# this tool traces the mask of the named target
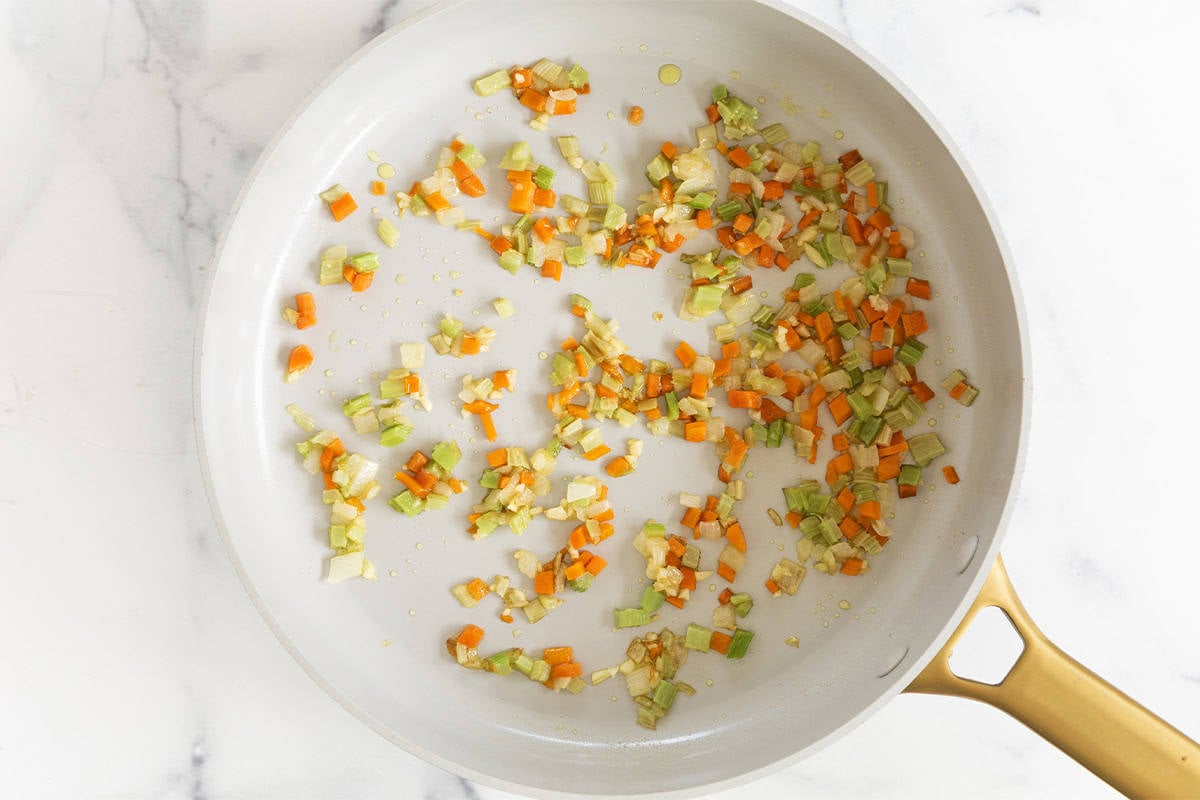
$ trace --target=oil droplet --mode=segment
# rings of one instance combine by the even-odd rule
[[[393,642],[389,639],[384,639],[381,643],[383,647],[390,647],[392,643]]]
[[[711,679],[706,679],[705,683],[707,687],[711,687],[714,685],[714,681]]]
[[[845,610],[850,610],[852,606],[848,600],[842,599],[844,600],[839,601],[838,605],[840,609]]]
[[[354,338],[351,338],[348,342],[350,346],[357,346],[358,342],[358,340]]]
[[[477,443],[477,439],[474,437],[470,437],[468,441],[470,442],[468,443],[473,445]]]
[[[415,304],[418,305],[423,305],[423,300],[419,298],[415,300]]]
[[[835,619],[839,619],[840,618],[840,614],[839,612],[835,612],[833,615],[834,620]]]
[[[939,410],[943,410],[946,408],[945,407],[944,403],[939,402],[938,404],[938,408]]]
[[[795,648],[799,648],[799,640],[797,636],[793,635],[790,635],[784,639],[785,645]]]
[[[784,545],[781,544],[777,546],[777,550],[781,552],[784,551]]]
[[[768,292],[764,290],[765,291],[760,291],[759,296],[763,299],[767,299],[769,296]]]
[[[319,395],[324,395],[326,392],[326,390],[322,388],[317,390]]]
[[[609,110],[606,115],[609,120],[612,120],[616,118],[616,115],[614,111],[610,110]]]
[[[822,624],[824,628],[829,628],[830,624],[828,620],[824,620]]]
[[[729,77],[735,80],[740,80],[742,76],[741,70],[731,70],[728,74]]]
[[[384,162],[377,167],[377,174],[381,179],[388,180],[396,176],[396,169],[389,163]]]
[[[932,418],[927,421],[929,422],[928,423],[929,427],[936,427],[937,423],[937,419]]]
[[[876,613],[877,609],[874,607],[870,607],[868,610],[869,613],[874,614]]]
[[[484,118],[484,114],[481,112],[476,112],[473,116],[473,118],[477,121],[482,121]]]
[[[398,572],[394,569],[390,569],[388,573],[390,577],[394,577],[398,576]]]
[[[710,592],[714,592],[718,589],[717,588],[716,584],[709,584],[708,588]]]
[[[803,107],[794,103],[789,94],[785,96],[781,102],[781,104],[785,112],[790,115],[794,115],[800,113],[803,109]]]
[[[369,309],[368,308],[366,304],[361,304],[359,307],[360,312],[365,312]]]
[[[754,478],[756,473],[753,471],[748,471],[746,475],[747,479],[752,479]]]
[[[639,51],[643,52],[647,52],[649,48],[647,44],[643,43],[639,45]]]
[[[418,551],[423,549],[423,543],[419,542],[416,542],[414,546],[417,551],[418,549]]]
[[[757,99],[757,102],[761,105],[766,103],[768,99],[764,96],[760,95]]]
[[[926,253],[924,250],[920,250],[919,252],[918,250],[918,256],[922,258],[926,257]]]
[[[513,629],[512,634],[512,635],[514,639],[518,638],[522,635],[522,631],[519,629]]]
[[[365,380],[361,377],[359,377],[354,380],[358,384],[363,384]]]
[[[373,162],[380,162],[381,158],[380,154],[374,150],[368,150],[366,155],[369,160]]]
[[[660,322],[663,320],[664,316],[661,312],[653,312],[652,317],[655,321]]]
[[[677,84],[680,80],[682,76],[682,71],[676,64],[663,64],[658,71],[658,77],[661,83],[669,86]]]
[[[823,119],[828,119],[833,115],[823,106],[818,109],[817,113],[817,117]]]
[[[610,696],[610,700],[613,702],[617,702],[618,700],[617,696],[613,695],[614,696]]]
[[[462,289],[455,289],[453,292],[454,296],[459,297],[463,296],[464,293]]]
[[[397,273],[394,280],[396,284],[401,285],[405,283],[405,276],[401,273]]]
[[[839,129],[834,131],[834,138],[838,140],[844,139],[845,133]]]
[[[548,353],[544,352],[546,351],[542,351],[538,353],[538,358],[541,360],[546,360],[548,357]]]
[[[411,617],[415,617],[417,613],[415,609],[409,609],[408,614]]]
[[[441,275],[438,273],[434,273],[432,276],[432,280],[435,282],[440,282],[441,280]]]
[[[458,279],[462,277],[462,273],[456,270],[452,270],[448,273],[451,279]],[[444,259],[444,262],[448,262],[448,259]]]
[[[374,206],[372,206],[369,212],[373,215],[378,215],[379,211],[378,207]]]
[[[384,318],[388,318],[390,315],[390,311],[387,309],[382,309],[380,313],[381,317]]]
[[[325,377],[333,377],[335,373],[332,369],[326,369],[323,373]]]

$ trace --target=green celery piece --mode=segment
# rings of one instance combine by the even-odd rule
[[[501,675],[509,675],[513,670],[512,650],[505,650],[491,656],[486,659],[490,666],[490,670],[496,674]]]
[[[514,274],[518,271],[519,267],[524,263],[524,259],[519,249],[514,248],[506,251],[498,257],[498,264],[507,271]]]
[[[710,645],[712,634],[712,630],[706,627],[693,623],[689,623],[686,630],[685,637],[685,647],[688,649],[706,652],[710,649]]]
[[[564,249],[564,259],[571,267],[581,267],[586,263],[587,257],[586,252],[582,246],[569,246]]]
[[[700,192],[693,196],[688,205],[694,209],[701,210],[709,209],[716,200],[716,195],[711,192]]]
[[[677,695],[677,688],[675,684],[667,680],[661,680],[655,690],[652,698],[653,702],[665,711],[669,711]]]
[[[652,585],[648,585],[644,591],[641,600],[641,608],[649,614],[656,612],[662,605],[665,600],[665,593],[654,589]]]
[[[651,613],[642,608],[614,609],[614,624],[616,628],[640,627],[650,622]]]
[[[544,165],[539,165],[533,174],[532,180],[535,185],[542,189],[551,189],[556,175],[555,171]]]
[[[404,442],[411,434],[413,430],[413,425],[406,423],[398,423],[384,429],[380,434],[380,445],[387,447],[391,447],[396,446]]]
[[[395,510],[410,516],[415,516],[419,514],[424,510],[425,502],[422,498],[418,498],[406,489],[405,491],[392,497],[388,504]]]
[[[946,449],[936,434],[930,432],[911,437],[907,439],[909,450],[914,460],[919,467],[927,466],[930,462],[946,453]]]
[[[569,582],[568,585],[572,590],[579,592],[584,592],[591,586],[595,576],[585,571],[583,574]]]
[[[509,74],[506,70],[502,69],[482,77],[476,80],[473,85],[474,91],[481,96],[489,96],[511,85],[511,78]]]
[[[364,273],[372,272],[379,268],[380,262],[378,254],[373,252],[364,252],[350,256],[347,260],[347,264],[353,267],[356,271]]]
[[[437,443],[431,452],[431,459],[449,474],[459,462],[461,458],[461,450],[455,441],[450,440]]]
[[[675,392],[673,391],[665,394],[665,397],[667,405],[667,417],[671,420],[675,420],[679,418],[679,408],[678,399]]]
[[[744,629],[738,628],[733,634],[726,656],[731,659],[740,659],[745,656],[754,637],[754,632]]]
[[[921,470],[918,466],[911,464],[903,464],[900,469],[899,475],[897,479],[898,484],[909,486],[916,486],[920,483]]]
[[[492,469],[488,469],[482,474],[479,482],[482,487],[491,489],[495,489],[499,487],[501,477],[500,473]]]
[[[371,407],[372,403],[370,394],[363,394],[347,400],[343,403],[342,409],[345,416],[350,417]]]
[[[581,88],[589,82],[589,76],[588,71],[576,63],[567,74],[567,79],[570,87],[576,89]]]

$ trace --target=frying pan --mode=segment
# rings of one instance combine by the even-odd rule
[[[1200,787],[1200,752],[1194,743],[1054,648],[1028,619],[1007,580],[997,554],[1021,462],[1029,399],[1027,342],[1009,259],[988,206],[958,154],[918,101],[866,53],[796,10],[771,2],[462,2],[443,3],[380,36],[353,56],[316,91],[267,147],[243,189],[218,252],[197,351],[197,419],[208,490],[222,534],[248,592],[281,642],[324,689],[381,735],[439,766],[494,787],[546,796],[573,793],[681,795],[729,786],[811,755],[902,691],[955,694],[991,703],[1021,719],[1124,793],[1187,796]],[[938,403],[930,415],[964,481],[953,487],[931,480],[898,508],[893,540],[862,578],[811,573],[796,597],[761,598],[747,623],[758,636],[741,663],[695,653],[679,676],[698,688],[653,733],[639,728],[618,680],[573,695],[457,668],[440,643],[467,621],[489,631],[483,647],[571,645],[587,670],[620,662],[629,635],[611,629],[611,608],[633,603],[641,590],[640,559],[627,542],[646,518],[675,520],[678,491],[712,492],[715,464],[682,442],[606,427],[606,441],[642,437],[647,451],[636,475],[611,482],[619,532],[608,544],[609,574],[537,625],[503,625],[488,604],[462,610],[446,589],[474,575],[515,574],[511,550],[555,551],[566,532],[541,519],[519,540],[504,532],[477,543],[462,531],[471,496],[413,520],[369,506],[367,549],[380,578],[332,585],[322,581],[324,508],[312,479],[299,468],[292,444],[303,436],[282,410],[294,401],[390,472],[412,451],[451,436],[464,448],[463,478],[480,469],[486,443],[451,402],[463,373],[516,368],[519,388],[496,417],[503,444],[536,448],[547,438],[545,355],[575,330],[564,295],[582,292],[641,356],[668,354],[679,340],[706,345],[706,326],[675,317],[685,273],[669,258],[655,270],[610,271],[594,265],[569,272],[562,283],[500,271],[478,239],[421,219],[401,219],[401,243],[389,251],[374,238],[373,219],[391,214],[391,204],[365,192],[377,169],[368,150],[396,168],[396,188],[430,173],[436,149],[458,132],[493,159],[513,140],[530,140],[536,160],[561,167],[559,191],[581,192],[554,151],[553,134],[577,134],[585,154],[604,159],[629,181],[618,192],[636,193],[642,167],[664,139],[690,143],[711,86],[719,81],[763,107],[763,120],[784,122],[792,138],[818,140],[828,153],[858,147],[889,180],[897,216],[918,232],[917,270],[936,286],[923,377],[933,380],[960,366],[983,391],[973,408]],[[443,311],[499,332],[490,352],[465,361],[434,357],[426,370],[435,404],[400,455],[351,434],[339,409],[343,398],[369,390],[373,375],[398,365],[397,343],[424,339]],[[530,130],[524,110],[510,96],[476,97],[469,87],[473,77],[543,56],[579,61],[591,71],[593,88],[574,117],[554,120],[548,134]],[[794,534],[771,523],[765,510],[780,503],[780,487],[820,474],[784,452],[755,449],[747,471],[749,494],[738,510],[751,540],[747,575],[762,572],[793,548]],[[979,608],[1004,609],[1025,641],[1023,654],[998,686],[958,679],[946,657]],[[316,254],[334,243],[382,251],[383,267],[367,294],[314,285]],[[316,291],[319,325],[302,333],[281,323],[279,311],[293,293]],[[363,209],[335,225],[313,194],[338,181],[352,188]],[[658,624],[675,628],[708,618],[718,587],[710,583],[682,612],[667,608]],[[312,346],[318,365],[296,385],[281,382],[283,356],[300,340]],[[494,227],[505,212],[495,189],[468,212]],[[568,454],[561,457],[555,478],[596,473],[596,466]],[[763,271],[754,286],[774,296],[792,276]],[[680,66],[684,80],[668,87],[655,78],[664,62]],[[502,295],[516,304],[517,316],[499,320],[489,302]],[[646,108],[646,124],[632,129],[622,118],[634,102]]]

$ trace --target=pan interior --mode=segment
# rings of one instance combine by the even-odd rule
[[[897,690],[953,616],[992,554],[1016,459],[1024,393],[1017,314],[1000,247],[972,187],[936,133],[888,81],[823,32],[766,6],[737,2],[616,2],[514,3],[453,5],[383,37],[334,78],[278,139],[245,192],[216,267],[200,352],[200,417],[211,494],[243,577],[272,626],[305,667],[343,703],[405,748],[487,783],[530,790],[634,794],[717,784],[805,752]],[[368,294],[314,288],[316,256],[331,243],[378,250],[368,207],[390,214],[390,202],[366,194],[377,167],[364,154],[373,149],[398,170],[394,189],[431,172],[437,148],[457,132],[480,147],[491,162],[483,174],[491,192],[468,213],[497,228],[506,192],[494,162],[508,142],[530,140],[536,158],[560,171],[559,192],[584,193],[554,149],[553,134],[577,134],[585,154],[603,158],[635,185],[663,139],[689,144],[716,81],[763,107],[763,121],[782,121],[795,139],[816,139],[830,155],[856,146],[889,182],[897,219],[918,231],[916,269],[937,291],[921,377],[935,387],[952,368],[963,367],[983,393],[970,410],[940,396],[929,408],[963,482],[950,488],[932,468],[919,498],[899,504],[895,537],[867,577],[810,575],[797,596],[771,599],[761,587],[772,562],[794,554],[794,533],[769,521],[766,508],[784,509],[779,487],[824,474],[782,452],[752,451],[750,493],[738,512],[753,543],[742,582],[758,603],[744,623],[758,635],[742,663],[695,653],[680,674],[699,694],[681,699],[657,732],[642,731],[619,678],[574,696],[456,668],[440,642],[468,621],[489,631],[481,650],[571,644],[587,670],[619,662],[629,635],[611,629],[611,608],[635,604],[643,582],[629,539],[645,519],[678,520],[677,491],[715,492],[715,460],[675,441],[660,443],[643,429],[604,425],[605,440],[618,451],[628,436],[645,439],[647,455],[636,475],[611,482],[619,535],[605,544],[610,572],[538,625],[500,623],[493,598],[474,610],[460,609],[446,589],[475,575],[515,574],[514,547],[553,553],[569,528],[540,522],[518,541],[505,531],[477,544],[461,528],[474,494],[416,520],[401,519],[381,503],[368,509],[368,553],[380,570],[379,581],[328,585],[320,580],[325,552],[319,482],[300,470],[292,444],[303,436],[282,410],[294,401],[393,472],[410,452],[452,434],[463,444],[473,483],[488,444],[457,415],[452,399],[462,373],[517,368],[518,389],[497,417],[502,443],[535,448],[548,439],[546,353],[576,330],[564,297],[571,290],[590,296],[599,314],[620,320],[622,337],[638,355],[666,355],[680,339],[707,346],[706,326],[675,317],[684,280],[672,256],[655,269],[611,273],[592,263],[555,285],[529,271],[503,273],[479,240],[421,219],[402,219],[400,246],[383,252],[384,266]],[[426,338],[443,310],[499,331],[493,350],[471,362],[429,356],[436,407],[405,446],[387,452],[348,431],[340,400],[370,388],[370,374],[398,365],[396,343]],[[475,97],[470,79],[543,56],[577,60],[591,71],[593,89],[574,118],[553,119],[548,135],[528,129],[526,112],[509,96]],[[279,322],[279,310],[296,291],[316,291],[321,325],[303,335]],[[705,582],[686,610],[663,613],[659,627],[708,622],[721,582]],[[313,195],[336,181],[351,187],[362,209],[335,225]],[[283,354],[299,340],[311,344],[318,364],[298,385],[280,381]],[[597,474],[594,466],[565,453],[555,475]],[[755,285],[775,298],[792,276],[764,272]],[[514,301],[517,317],[499,321],[489,303],[501,295]],[[655,77],[665,62],[681,67],[683,81],[667,87]],[[633,129],[622,118],[633,102],[646,108],[646,123]],[[719,548],[705,547],[705,564],[713,565]]]

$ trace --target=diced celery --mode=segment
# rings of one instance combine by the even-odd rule
[[[646,170],[647,178],[656,188],[662,180],[671,174],[671,165],[669,160],[660,152],[647,165]]]
[[[734,631],[726,656],[731,659],[739,659],[745,657],[751,642],[754,637],[754,632],[740,628]]]
[[[643,608],[614,609],[614,624],[616,628],[638,627],[648,624],[651,618],[651,613]]]
[[[511,77],[508,71],[502,69],[482,77],[476,80],[473,85],[474,91],[481,96],[489,96],[498,92],[505,88],[511,86]]]
[[[416,516],[424,509],[425,501],[417,497],[406,489],[405,491],[392,497],[389,501],[389,505],[395,510],[410,516]]]
[[[383,430],[380,435],[380,444],[387,447],[392,447],[403,443],[411,434],[413,430],[413,425],[406,423],[399,423],[388,427]]]
[[[351,417],[360,412],[371,407],[372,403],[370,394],[364,394],[351,398],[343,402],[342,409],[345,416]]]
[[[377,253],[371,252],[363,252],[351,256],[347,259],[347,263],[360,273],[374,272],[380,265],[379,257]]]
[[[399,231],[393,223],[388,218],[380,218],[376,227],[376,232],[380,239],[387,247],[392,248],[398,244],[399,240]]]
[[[693,623],[689,623],[686,630],[685,637],[685,648],[705,652],[709,651],[712,634],[712,630],[706,627]]]
[[[459,462],[461,458],[461,450],[455,441],[442,441],[436,444],[431,452],[431,459],[449,474]]]
[[[320,285],[334,285],[344,281],[343,272],[347,255],[347,247],[338,245],[326,249],[321,255],[319,281]]]
[[[914,460],[919,467],[927,466],[933,460],[946,453],[946,449],[936,434],[930,432],[911,437],[907,440],[910,452]]]
[[[532,179],[534,184],[543,189],[551,189],[556,174],[555,171],[544,165],[539,165],[533,174]]]
[[[920,483],[921,468],[912,464],[905,464],[901,466],[897,482],[899,485],[916,486]]]
[[[670,710],[677,694],[677,688],[675,684],[667,680],[661,680],[656,688],[652,698],[653,702],[659,706],[665,711]]]
[[[581,246],[569,246],[564,249],[564,259],[569,266],[576,267],[580,267],[586,264],[587,256],[585,249]]]
[[[498,264],[503,268],[511,273],[515,274],[524,262],[521,252],[517,249],[510,249],[501,254],[498,259]]]

